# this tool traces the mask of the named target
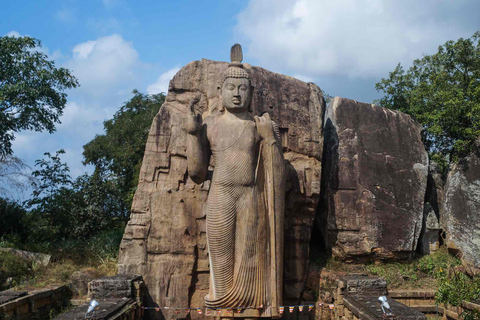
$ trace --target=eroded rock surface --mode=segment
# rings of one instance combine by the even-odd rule
[[[428,172],[428,157],[421,140],[420,127],[408,115],[373,105],[336,97],[329,106],[325,118],[325,140],[324,167],[322,179],[322,197],[319,212],[318,226],[325,236],[327,249],[331,250],[334,257],[349,260],[376,259],[406,259],[415,251],[422,226],[424,201]]]
[[[476,151],[471,154],[454,165],[449,172],[445,186],[443,207],[441,219],[441,223],[446,233],[446,245],[453,251],[458,251],[462,254],[462,259],[467,266],[473,267],[473,271],[480,272],[480,146],[478,141]]]
[[[202,307],[208,290],[209,266],[206,242],[205,219],[205,207],[210,180],[198,186],[188,177],[186,155],[186,133],[184,125],[188,102],[199,95],[198,111],[205,115],[218,111],[220,104],[217,88],[228,63],[203,60],[193,62],[182,68],[171,81],[167,98],[152,124],[147,143],[137,191],[134,198],[131,216],[123,238],[120,250],[119,273],[142,274],[152,300],[146,302],[149,306],[182,307]],[[251,106],[254,116],[267,111],[279,126],[288,172],[285,223],[284,295],[286,303],[297,301],[300,297],[307,270],[310,235],[320,192],[320,183],[323,136],[322,126],[325,103],[320,89],[315,85],[259,68],[246,65],[251,77],[254,88]],[[178,317],[168,312],[152,312],[151,318]],[[199,315],[192,314],[193,319]]]

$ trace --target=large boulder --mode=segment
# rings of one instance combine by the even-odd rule
[[[188,102],[196,96],[200,95],[199,109],[204,115],[217,112],[220,105],[217,88],[228,63],[205,60],[192,62],[181,69],[171,81],[166,101],[153,121],[148,138],[137,190],[134,199],[130,219],[121,244],[119,262],[119,273],[142,274],[150,295],[149,306],[176,307],[202,307],[209,284],[209,266],[206,242],[205,209],[210,180],[198,186],[188,177],[186,155],[186,132],[184,127]],[[253,114],[257,115],[264,111],[269,112],[273,120],[279,125],[288,172],[285,229],[284,296],[287,303],[298,301],[302,292],[308,266],[309,246],[311,231],[320,194],[321,161],[323,149],[323,133],[322,129],[325,104],[321,91],[316,85],[247,65],[254,88],[252,103]],[[155,312],[149,315],[153,318],[169,317],[173,314],[166,312]]]
[[[328,107],[325,118],[325,137],[321,204],[319,210],[318,226],[323,234],[327,248],[334,257],[346,260],[385,259],[408,259],[415,252],[422,225],[424,201],[428,172],[428,157],[420,136],[420,126],[404,113],[387,109],[374,105],[336,97]]]
[[[469,155],[453,165],[448,175],[444,191],[444,197],[443,208],[441,218],[441,224],[446,234],[446,244],[451,251],[459,253],[464,263],[471,268],[474,273],[480,272],[480,144],[477,142],[476,150]]]

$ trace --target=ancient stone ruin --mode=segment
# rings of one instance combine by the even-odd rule
[[[373,105],[336,97],[327,108],[321,89],[316,85],[243,63],[242,69],[247,73],[252,89],[248,115],[251,119],[266,112],[275,124],[275,134],[283,152],[285,171],[285,202],[283,272],[283,302],[285,306],[300,301],[307,273],[312,234],[316,242],[311,244],[324,248],[335,257],[348,261],[387,260],[410,260],[416,252],[428,253],[436,250],[441,242],[440,229],[447,231],[447,243],[462,252],[465,260],[478,267],[478,234],[473,241],[466,235],[480,228],[474,213],[480,202],[477,198],[480,178],[478,155],[473,154],[453,169],[444,188],[434,164],[430,163],[421,139],[421,127],[407,115]],[[145,309],[146,316],[153,319],[178,318],[171,308],[203,308],[212,285],[207,242],[207,225],[208,199],[216,164],[210,160],[205,178],[193,181],[189,161],[189,134],[187,130],[187,118],[192,111],[202,115],[203,120],[221,113],[224,106],[219,90],[224,82],[229,63],[202,59],[185,65],[171,80],[166,101],[152,123],[129,222],[120,247],[119,274],[142,274],[146,287],[146,306],[168,308],[155,313]],[[200,318],[198,314],[191,314],[190,318]]]
[[[120,250],[119,273],[143,274],[151,299],[150,304],[171,307],[204,307],[204,298],[209,289],[209,264],[207,252],[206,225],[206,202],[210,183],[209,179],[200,185],[194,184],[187,172],[187,136],[185,125],[188,104],[194,98],[199,97],[198,112],[213,112],[221,106],[217,88],[229,63],[203,60],[193,62],[181,69],[171,81],[167,100],[154,120],[149,135],[138,187],[134,200],[130,222],[127,226]],[[244,65],[251,78],[253,93],[251,104],[252,114],[257,115],[267,111],[278,126],[286,167],[284,282],[284,301],[297,301],[300,297],[307,271],[310,237],[320,193],[321,162],[323,151],[323,117],[325,110],[325,102],[320,89],[316,85],[303,82],[294,78],[274,73],[261,68]]]

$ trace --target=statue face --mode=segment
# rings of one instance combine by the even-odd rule
[[[222,95],[223,105],[228,111],[234,113],[247,111],[250,100],[251,92],[251,88],[250,81],[244,78],[227,78],[224,82],[222,89]]]

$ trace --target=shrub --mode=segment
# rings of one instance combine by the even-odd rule
[[[471,301],[477,301],[480,297],[480,277],[471,278],[463,273],[455,271],[449,274],[446,274],[439,279],[439,288],[435,296],[436,303],[443,303],[455,306],[461,305],[462,300]]]
[[[24,260],[10,253],[0,252],[0,290],[4,290],[16,285],[29,278],[33,273],[32,266]]]
[[[438,279],[444,276],[446,272],[455,266],[461,264],[460,260],[452,256],[448,253],[447,249],[442,247],[441,249],[432,254],[423,256],[422,258],[417,261],[416,266],[417,270],[425,273]]]

